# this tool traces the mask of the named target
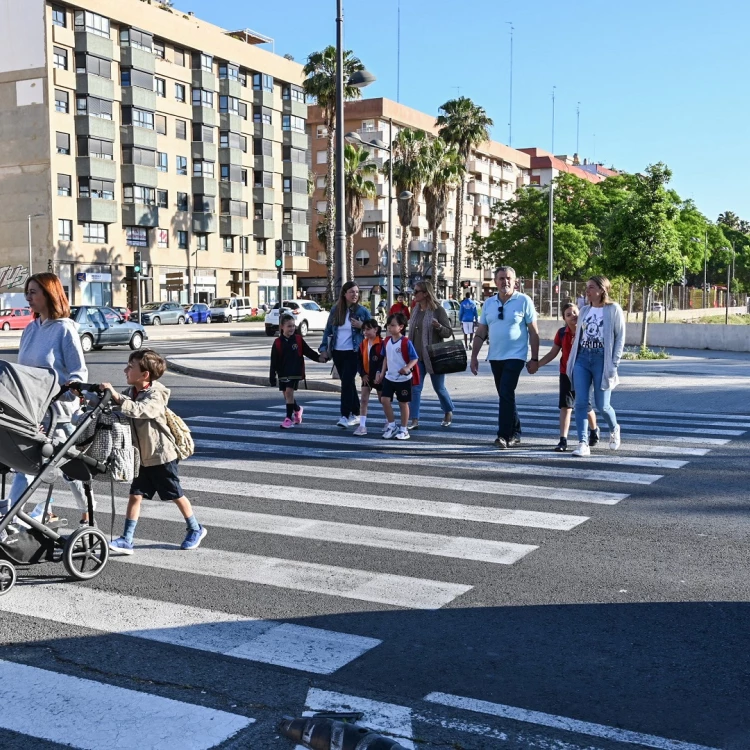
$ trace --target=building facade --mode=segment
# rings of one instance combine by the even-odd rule
[[[296,288],[296,274],[307,270],[309,143],[302,66],[258,46],[270,40],[249,30],[230,32],[153,0],[78,0],[66,2],[0,0],[0,167],[0,190],[5,208],[0,214],[0,293],[7,303],[31,272],[52,269],[59,274],[72,303],[135,305],[138,281],[133,278],[134,252],[140,251],[145,262],[141,290],[143,300],[209,301],[232,294],[249,296],[254,304],[275,302],[274,242],[284,241],[289,294]]]
[[[433,240],[438,242],[437,287],[442,296],[461,296],[466,290],[481,295],[492,283],[491,272],[472,259],[466,251],[470,237],[474,232],[486,237],[496,223],[490,210],[495,201],[511,199],[518,187],[529,182],[530,156],[493,140],[481,145],[472,153],[467,165],[467,188],[463,204],[464,262],[460,280],[462,289],[453,290],[453,273],[455,218],[455,194],[450,197],[448,213],[436,239],[431,236],[426,217],[426,206],[421,195],[412,227],[407,260],[409,287],[421,279],[433,280],[430,258]],[[386,152],[371,150],[372,160],[381,169],[376,177],[377,199],[366,202],[362,231],[355,237],[355,277],[366,300],[372,290],[387,294],[388,206],[388,180],[382,172],[383,163],[388,159]],[[388,143],[403,128],[420,129],[436,137],[435,117],[387,99],[380,98],[346,102],[345,107],[345,131],[358,133],[365,143],[376,139]],[[321,109],[317,105],[309,107],[308,128],[311,144],[312,167],[315,179],[312,209],[309,272],[300,278],[300,285],[311,296],[320,298],[325,291],[325,248],[317,239],[314,227],[325,214],[325,191],[327,167],[326,130]],[[401,258],[401,233],[394,196],[393,216],[394,285],[398,292]]]

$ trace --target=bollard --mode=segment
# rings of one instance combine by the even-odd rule
[[[311,750],[407,750],[396,741],[375,733],[368,729],[355,724],[348,724],[343,722],[321,717],[312,717],[283,720],[279,727],[280,733],[285,737],[298,743]]]

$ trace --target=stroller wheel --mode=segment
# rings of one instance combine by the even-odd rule
[[[77,529],[69,536],[63,549],[62,561],[67,572],[74,578],[81,580],[87,580],[96,577],[104,568],[108,560],[109,550],[106,536],[97,527],[85,526]]]
[[[4,560],[0,562],[0,595],[6,594],[15,585],[17,578],[17,573],[15,567],[10,563]]]

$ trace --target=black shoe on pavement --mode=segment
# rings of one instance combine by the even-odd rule
[[[494,442],[494,444],[497,449],[504,450],[508,448],[508,443],[505,439],[501,437],[497,437]]]
[[[516,433],[508,442],[507,440],[508,444],[509,447],[516,446],[521,444],[521,436],[517,434]]]
[[[563,452],[567,451],[568,447],[567,439],[565,437],[561,437],[559,443],[555,446],[554,451],[559,452]]]
[[[596,446],[600,441],[600,437],[601,435],[600,430],[598,427],[595,429],[590,431],[589,440],[589,446],[592,447]]]

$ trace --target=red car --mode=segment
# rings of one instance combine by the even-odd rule
[[[0,310],[0,330],[7,331],[13,329],[20,330],[25,329],[28,324],[32,322],[33,318],[33,314],[29,308],[12,308]]]

